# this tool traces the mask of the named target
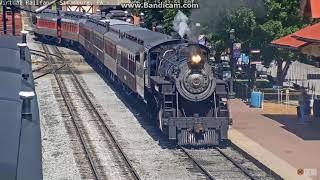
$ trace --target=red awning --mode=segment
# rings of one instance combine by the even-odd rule
[[[320,23],[315,24],[310,26],[308,26],[298,31],[291,35],[293,37],[306,42],[320,42]]]
[[[271,42],[272,45],[280,47],[289,48],[297,49],[301,47],[302,47],[307,44],[307,42],[299,40],[291,36],[294,34],[289,34],[291,35],[288,35],[284,37],[277,39]]]
[[[315,24],[310,26],[308,26],[294,33],[278,39],[271,42],[273,45],[286,48],[290,48],[297,49],[306,45],[313,42],[320,43],[320,23]]]
[[[313,18],[320,18],[320,0],[310,0],[311,12],[312,19]]]

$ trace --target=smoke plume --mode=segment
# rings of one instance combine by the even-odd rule
[[[221,24],[224,19],[225,16],[235,10],[241,7],[246,7],[250,8],[254,10],[258,18],[264,16],[265,14],[264,4],[264,0],[197,0],[197,3],[199,3],[199,9],[194,9],[192,10],[190,19],[191,23],[192,36],[199,32],[202,27],[207,27],[209,31],[216,31]],[[201,27],[195,27],[196,22],[197,23],[201,23]]]
[[[190,33],[190,29],[188,25],[188,20],[189,20],[187,16],[183,13],[180,11],[178,11],[178,12],[174,18],[173,25],[174,30],[179,33],[179,34],[182,39],[185,35],[189,35]]]

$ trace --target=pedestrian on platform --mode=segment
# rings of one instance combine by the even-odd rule
[[[306,100],[307,94],[304,88],[302,86],[301,89],[301,93],[299,97],[299,112],[298,112],[300,115],[299,122],[297,123],[303,125],[305,122],[305,116],[304,118],[306,107],[305,108],[306,104]]]

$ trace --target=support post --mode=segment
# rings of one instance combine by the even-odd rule
[[[235,64],[233,54],[233,47],[235,40],[235,30],[233,29],[231,29],[229,33],[230,33],[230,62],[231,74],[231,78],[229,82],[229,95],[228,95],[230,99],[234,99],[235,98],[235,94],[233,86],[234,80],[235,68],[234,70]]]
[[[11,8],[12,22],[12,35],[15,36],[15,8],[12,4],[11,6],[10,10]]]
[[[35,93],[32,91],[21,91],[20,90],[19,95],[22,100],[22,110],[21,115],[22,119],[23,119],[27,120],[32,121],[32,117],[31,100],[35,97]]]
[[[3,16],[2,14],[3,18],[2,16],[3,22],[3,30],[4,34],[7,34],[7,30],[6,17],[6,9],[7,11],[6,6],[6,0],[3,0],[2,4],[3,2]]]

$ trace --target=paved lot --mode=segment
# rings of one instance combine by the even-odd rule
[[[230,103],[234,124],[230,131],[230,139],[250,154],[278,173],[286,179],[303,179],[308,176],[297,176],[297,169],[301,168],[312,169],[317,169],[318,175],[316,179],[320,179],[320,163],[319,159],[320,147],[320,120],[313,120],[312,122],[305,125],[298,125],[295,108],[296,107],[292,106],[265,104],[264,106],[264,110],[250,108],[239,100],[232,100]]]

